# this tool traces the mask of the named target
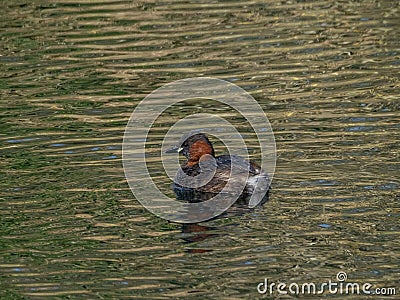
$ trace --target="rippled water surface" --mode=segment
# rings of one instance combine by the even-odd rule
[[[257,294],[257,284],[266,278],[273,282],[319,283],[335,280],[338,272],[347,272],[348,282],[369,282],[375,287],[396,287],[399,294],[400,254],[399,236],[400,48],[400,7],[398,1],[146,1],[79,0],[41,1],[1,0],[0,81],[0,299],[254,299],[267,297]],[[125,180],[121,158],[121,145],[125,126],[133,109],[148,93],[168,82],[195,76],[210,76],[233,82],[248,91],[259,103],[269,118],[276,137],[278,161],[269,203],[255,211],[194,225],[182,225],[170,223],[147,212],[133,196]],[[246,124],[225,107],[200,101],[178,105],[157,121],[150,147],[158,151],[158,137],[180,118],[195,112],[216,112],[235,124],[254,148],[253,155],[257,161],[257,145]],[[168,185],[159,167],[159,161],[155,155],[149,162],[155,181],[162,186]]]

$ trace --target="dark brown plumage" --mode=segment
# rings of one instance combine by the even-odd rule
[[[245,186],[241,196],[250,195],[255,192],[260,193],[260,197],[266,196],[269,186],[269,179],[267,174],[262,171],[260,166],[253,162],[250,162],[238,156],[223,155],[215,157],[214,148],[206,135],[202,133],[198,133],[187,138],[181,145],[178,152],[182,154],[188,159],[181,166],[183,173],[193,178],[194,183],[197,176],[209,169],[212,170],[215,168],[215,173],[211,180],[199,187],[187,189],[183,186],[177,184],[180,176],[184,176],[178,172],[174,180],[176,189],[186,189],[186,192],[190,191],[201,192],[216,194],[221,192],[229,180],[233,183],[232,186],[235,187],[241,184],[246,180]],[[231,167],[232,163],[237,173],[230,179]],[[232,191],[228,189],[224,192],[231,193],[235,193],[238,191]],[[259,188],[255,191],[257,184],[263,188]],[[262,184],[258,184],[260,180]]]

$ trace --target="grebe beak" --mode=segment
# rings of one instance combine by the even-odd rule
[[[170,148],[165,151],[165,153],[179,153],[184,149],[181,147],[175,146],[171,148]]]

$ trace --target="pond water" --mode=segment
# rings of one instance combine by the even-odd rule
[[[400,82],[400,7],[398,1],[194,1],[52,0],[1,1],[0,86],[0,236],[0,299],[250,299],[267,298],[257,292],[257,285],[266,278],[271,282],[299,283],[335,281],[338,271],[347,273],[347,282],[370,283],[374,288],[396,287],[399,294],[400,254],[399,202]],[[237,84],[251,94],[263,108],[275,133],[277,152],[277,164],[269,200],[264,207],[242,214],[190,225],[172,223],[151,214],[134,198],[125,180],[121,157],[122,140],[126,124],[135,106],[154,89],[175,80],[198,76],[211,76]],[[226,107],[205,101],[179,104],[157,122],[150,148],[158,151],[157,133],[165,132],[176,120],[194,112],[218,112],[238,127],[254,149],[253,158],[257,161],[257,144],[247,126]],[[168,185],[155,154],[148,164],[156,183]],[[326,292],[327,296],[340,299],[345,296]],[[216,152],[221,153],[224,147],[217,145]],[[365,295],[350,295],[363,300]],[[281,296],[275,291],[269,298]],[[290,294],[282,298],[298,297]]]

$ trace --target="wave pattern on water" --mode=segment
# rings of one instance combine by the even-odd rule
[[[199,298],[240,299],[257,297],[256,285],[266,277],[273,280],[326,282],[344,269],[355,282],[368,282],[377,286],[394,286],[398,283],[399,217],[399,81],[400,55],[399,4],[392,1],[335,2],[271,1],[178,1],[66,0],[36,1],[5,1],[1,2],[0,87],[0,234],[0,296],[37,298],[50,297],[93,297],[128,299]],[[126,122],[137,103],[157,87],[174,80],[196,76],[213,76],[230,81],[246,89],[261,105],[272,124],[277,142],[278,162],[271,195],[266,207],[244,215],[191,226],[170,224],[151,215],[132,197],[124,178],[121,161],[121,143]],[[157,183],[167,190],[170,183],[159,168],[158,140],[174,121],[193,111],[219,111],[245,134],[257,160],[256,140],[245,123],[230,109],[200,102],[175,106],[167,116],[159,119],[149,147],[149,166]]]

